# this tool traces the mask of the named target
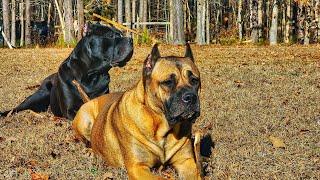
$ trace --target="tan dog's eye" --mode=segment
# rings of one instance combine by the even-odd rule
[[[169,79],[162,81],[160,84],[171,89],[173,89],[175,87],[176,83],[175,75],[171,75]]]
[[[200,85],[199,84],[200,81],[199,78],[195,77],[197,76],[191,75],[189,80],[191,85],[194,86]]]

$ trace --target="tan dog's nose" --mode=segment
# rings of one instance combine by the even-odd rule
[[[183,102],[186,103],[191,104],[195,103],[197,99],[197,95],[196,94],[191,92],[186,92],[188,93],[185,93],[182,97]]]

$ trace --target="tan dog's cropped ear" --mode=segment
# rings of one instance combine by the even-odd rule
[[[194,63],[194,59],[192,51],[189,43],[186,43],[185,57],[186,57],[190,58]]]
[[[144,84],[145,82],[149,77],[150,76],[153,69],[157,61],[161,56],[158,48],[158,44],[155,44],[153,47],[151,52],[148,56],[144,62],[143,69],[143,78]]]

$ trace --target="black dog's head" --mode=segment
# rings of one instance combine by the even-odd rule
[[[133,52],[133,42],[132,38],[128,37],[124,37],[122,32],[112,27],[105,26],[97,24],[90,25],[90,24],[86,26],[86,34],[78,44],[75,50],[76,55],[82,57],[82,62],[86,65],[88,69],[102,70],[109,69],[112,67],[118,66],[122,67],[129,61],[132,56]]]
[[[194,122],[200,114],[199,90],[200,88],[200,74],[198,69],[194,63],[194,60],[190,46],[187,43],[185,55],[186,56],[182,57],[173,56],[161,57],[157,45],[154,46],[151,53],[144,62],[143,77],[143,81],[145,90],[151,97],[152,95],[153,105],[157,108],[161,109],[164,113],[169,125],[172,126],[185,120]]]

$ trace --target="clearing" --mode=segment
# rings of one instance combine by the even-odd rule
[[[203,163],[207,173],[206,179],[320,179],[320,50],[320,46],[259,47],[255,46],[206,46],[200,47],[193,44],[193,52],[202,77],[201,104],[202,111],[201,116],[195,123],[195,129],[206,129],[213,139],[214,147],[212,156]],[[107,167],[100,158],[89,156],[88,151],[83,143],[75,141],[69,121],[53,117],[50,112],[38,114],[26,111],[4,118],[0,118],[0,179],[27,179],[39,177],[54,179],[101,179],[111,177],[118,179],[126,178],[126,170]],[[0,49],[0,111],[12,108],[30,95],[45,77],[56,71],[58,66],[70,53],[72,49],[22,49],[16,50]],[[110,91],[123,91],[133,86],[141,76],[142,63],[152,48],[148,46],[138,46],[131,61],[123,68],[116,68],[111,71]],[[184,47],[162,45],[159,50],[164,55],[183,55]],[[270,135],[281,139],[285,144],[285,148],[274,148],[269,139]]]

